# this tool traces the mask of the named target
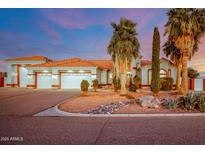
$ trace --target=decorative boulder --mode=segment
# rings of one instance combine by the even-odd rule
[[[140,98],[140,104],[144,109],[144,107],[151,108],[159,108],[159,107],[161,103],[158,98],[151,96],[144,96]]]

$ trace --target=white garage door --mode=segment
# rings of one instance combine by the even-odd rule
[[[61,74],[61,88],[64,89],[80,89],[80,85],[82,80],[87,80],[90,84],[91,82],[91,75],[87,74]]]
[[[43,88],[41,89],[51,88],[52,86],[51,87],[52,83],[52,78],[51,74],[38,74],[37,84],[37,88]]]

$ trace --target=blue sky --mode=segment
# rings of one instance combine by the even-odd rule
[[[121,17],[129,18],[137,22],[137,30],[139,34],[138,36],[141,46],[141,53],[144,59],[150,59],[151,55],[152,35],[154,26],[158,26],[161,34],[161,46],[167,38],[162,37],[164,32],[163,25],[166,23],[167,19],[166,15],[167,9],[0,9],[0,59],[3,59],[13,57],[40,55],[46,56],[52,59],[63,59],[73,57],[78,57],[88,59],[107,59],[111,58],[107,54],[107,47],[112,34],[112,28],[110,25],[110,21],[118,22]],[[0,70],[6,66],[2,60],[0,62]]]

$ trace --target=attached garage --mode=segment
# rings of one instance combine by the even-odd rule
[[[87,80],[90,84],[92,80],[91,79],[91,74],[76,74],[62,73],[61,76],[61,88],[64,89],[80,89],[80,85],[82,80]]]
[[[51,74],[38,74],[37,77],[37,88],[43,89],[47,89],[52,87],[52,78]]]

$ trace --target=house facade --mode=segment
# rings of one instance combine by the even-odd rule
[[[80,84],[82,80],[87,80],[92,86],[92,80],[97,79],[100,85],[112,85],[112,64],[111,60],[85,60],[78,58],[73,58],[62,60],[51,60],[46,57],[42,56],[33,56],[31,57],[23,57],[7,59],[7,77],[5,80],[5,86],[8,87],[31,88],[46,89],[54,88],[67,89],[80,89]],[[136,72],[136,67],[141,67],[142,86],[150,86],[151,76],[151,61],[139,59],[133,59],[132,64],[131,76],[134,77]],[[176,68],[172,62],[164,58],[160,59],[160,77],[167,76],[173,77],[174,83],[176,80]]]
[[[173,62],[165,58],[160,58],[160,78],[163,77],[172,77],[174,81],[174,86],[176,83],[177,69]],[[145,87],[149,87],[151,84],[151,80],[152,72],[151,68],[152,62],[149,60],[141,60],[141,70],[142,86]]]

